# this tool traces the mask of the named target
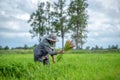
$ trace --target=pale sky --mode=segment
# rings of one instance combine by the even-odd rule
[[[37,8],[37,6],[38,0],[4,0],[0,0],[0,44],[1,46],[5,46],[7,45],[10,47],[14,47],[23,46],[26,44],[30,46],[31,46],[38,42],[37,38],[31,39],[31,34],[29,33],[30,27],[31,29],[30,24],[27,23],[31,13],[35,11]],[[114,45],[118,44],[120,48],[120,4],[120,0],[89,0],[87,1],[89,5],[87,9],[89,17],[88,22],[87,31],[88,29],[88,36],[86,44],[83,46],[94,46],[96,45],[106,47],[109,45]],[[57,41],[57,47],[61,47],[61,39],[58,43]],[[42,1],[46,1],[48,0],[44,0]]]

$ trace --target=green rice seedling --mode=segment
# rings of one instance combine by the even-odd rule
[[[68,40],[67,40],[65,44],[64,49],[65,51],[69,51],[69,50],[73,49],[74,45],[72,41]],[[62,58],[62,54],[57,57],[57,62],[61,60]]]
[[[67,40],[65,44],[64,50],[67,51],[73,49],[74,45],[72,41],[68,40]]]

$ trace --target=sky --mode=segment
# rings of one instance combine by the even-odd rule
[[[4,47],[4,46],[15,47],[23,46],[26,44],[29,46],[31,46],[35,44],[38,44],[38,40],[37,37],[32,39],[30,34],[29,31],[31,28],[29,23],[26,22],[29,20],[30,16],[37,8],[38,0],[23,0],[25,1],[17,0],[0,0],[0,45]],[[120,0],[87,0],[87,2],[89,5],[87,9],[88,15],[89,15],[87,28],[88,32],[88,36],[87,41],[84,45],[84,47],[89,46],[93,47],[96,45],[101,46],[107,48],[109,44],[110,45],[115,45],[117,44],[120,48],[120,4]],[[59,48],[61,47],[61,41],[60,39],[58,43],[57,41],[56,47]],[[48,0],[44,0],[42,1],[46,1]],[[68,38],[67,36],[65,40]]]

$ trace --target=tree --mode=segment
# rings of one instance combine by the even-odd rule
[[[99,48],[97,44],[95,47],[95,50],[98,50]]]
[[[2,46],[0,46],[0,50],[2,50]]]
[[[91,50],[95,50],[94,46],[93,48],[92,46]]]
[[[82,49],[84,43],[85,43],[87,36],[87,32],[86,28],[88,15],[86,13],[86,9],[88,5],[86,2],[86,0],[73,0],[70,2],[69,9],[69,13],[68,13],[70,17],[69,26],[73,27],[71,29],[73,32],[72,37],[74,40],[76,45],[76,49],[82,48],[80,49]]]
[[[87,45],[86,50],[90,50],[90,46],[88,46]]]
[[[64,37],[66,32],[68,31],[69,27],[67,25],[67,9],[64,7],[66,7],[66,3],[65,5],[66,1],[64,0],[58,0],[58,2],[54,2],[53,7],[54,7],[54,11],[52,13],[53,19],[52,24],[54,27],[56,33],[57,31],[57,34],[61,36],[62,40],[62,49],[64,49]]]
[[[4,49],[6,50],[9,50],[9,47],[7,46],[6,45]]]
[[[45,33],[46,35],[46,28],[45,23],[46,21],[44,9],[45,5],[45,3],[41,2],[38,4],[38,9],[34,12],[32,13],[29,20],[28,19],[28,23],[30,23],[32,28],[29,32],[34,35],[31,36],[33,37],[38,36],[39,37],[39,41],[41,41],[41,35],[42,37]]]
[[[103,49],[102,45],[99,49],[102,50],[103,50]]]
[[[108,45],[108,49],[111,49],[111,47],[112,46]]]
[[[24,48],[24,49],[28,49],[28,47],[25,43]]]
[[[118,45],[113,45],[112,44],[111,49],[118,49]]]

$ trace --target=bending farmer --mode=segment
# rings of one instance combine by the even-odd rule
[[[54,48],[55,43],[58,41],[57,38],[56,34],[54,33],[53,33],[49,35],[41,41],[39,45],[35,47],[34,52],[34,61],[44,62],[42,63],[45,64],[49,64],[49,62],[50,64],[48,55],[49,53],[52,57],[54,63],[55,63],[54,59],[54,55],[60,54],[64,52],[63,50],[56,52],[55,53],[53,46]]]

